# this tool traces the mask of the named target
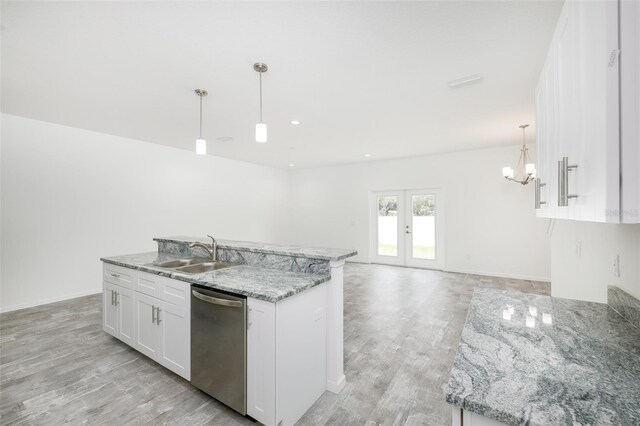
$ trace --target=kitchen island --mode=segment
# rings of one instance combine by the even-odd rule
[[[640,330],[606,304],[595,303],[490,289],[477,289],[474,293],[448,384],[446,399],[452,405],[453,425],[496,425],[500,424],[541,426],[546,425],[640,425]]]
[[[310,248],[235,241],[219,241],[217,258],[226,266],[222,269],[199,273],[185,273],[185,268],[169,268],[165,265],[204,261],[208,253],[205,239],[189,237],[156,238],[159,252],[144,253],[103,258],[104,301],[103,329],[188,380],[196,380],[191,365],[193,303],[202,303],[213,290],[224,298],[246,300],[246,351],[246,373],[245,402],[240,408],[219,398],[233,408],[267,425],[294,424],[324,391],[339,393],[345,385],[343,369],[343,308],[342,295],[344,259],[357,254],[349,250]]]

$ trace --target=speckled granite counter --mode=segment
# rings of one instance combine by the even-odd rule
[[[474,294],[448,384],[446,401],[464,409],[510,425],[640,425],[640,331],[605,304],[600,304],[488,289],[477,289]]]
[[[151,273],[215,289],[268,301],[275,302],[294,295],[304,290],[330,280],[331,276],[327,274],[315,274],[294,272],[244,265],[240,265],[216,271],[199,274],[186,274],[167,269],[159,268],[152,265],[155,260],[163,261],[169,259],[160,255],[156,252],[136,254],[101,258],[103,262]]]
[[[327,248],[313,248],[291,245],[281,245],[241,241],[231,240],[217,240],[219,249],[230,249],[250,252],[288,256],[333,261],[343,260],[356,255],[358,251],[352,250],[337,249]],[[180,243],[187,243],[196,241],[208,244],[212,241],[206,238],[198,238],[182,236],[177,236],[173,237],[153,238],[157,242]]]

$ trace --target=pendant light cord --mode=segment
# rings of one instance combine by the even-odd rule
[[[200,137],[198,138],[202,139],[202,96],[203,98],[202,94],[199,95],[200,99],[200,125],[199,127]]]
[[[262,100],[262,72],[259,72],[259,83],[260,91],[259,89],[260,95],[259,101],[260,107],[260,123],[264,122],[263,121],[262,116],[263,116],[262,109],[263,111]]]

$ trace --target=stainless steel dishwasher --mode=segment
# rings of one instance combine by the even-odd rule
[[[246,416],[246,337],[247,325],[246,298],[233,296],[193,285],[191,289],[191,383],[198,388],[241,414]]]

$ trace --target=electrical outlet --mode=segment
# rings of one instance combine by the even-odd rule
[[[613,269],[613,273],[614,277],[620,277],[619,254],[613,254],[612,257],[612,262],[611,264]]]

